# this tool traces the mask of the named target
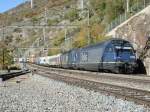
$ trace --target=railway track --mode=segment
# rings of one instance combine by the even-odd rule
[[[62,81],[69,84],[78,86],[83,87],[87,89],[88,89],[100,92],[106,93],[108,95],[112,95],[117,97],[122,98],[125,100],[127,100],[135,102],[135,103],[144,105],[150,107],[150,91],[139,89],[128,87],[122,86],[121,84],[119,85],[115,85],[111,83],[105,83],[99,80],[92,80],[98,78],[98,76],[96,77],[95,75],[93,79],[88,77],[82,77],[82,71],[80,75],[74,75],[76,74],[71,71],[73,70],[66,70],[60,69],[48,68],[35,65],[31,65],[29,66],[33,69],[38,69],[36,73],[43,76],[56,80]],[[141,79],[141,83],[145,83],[150,84],[150,83],[149,79],[141,78],[142,79],[135,77],[132,79],[135,81],[140,81]],[[124,80],[129,81],[131,81],[131,77],[128,77],[128,79],[126,75],[126,79],[125,77]],[[117,78],[116,79],[117,81]]]
[[[54,72],[52,73],[62,74],[68,76],[68,75],[72,77],[77,77],[77,78],[79,77],[83,79],[91,79],[89,80],[100,82],[100,81],[104,83],[109,83],[110,85],[110,83],[114,85],[121,85],[127,87],[137,88],[143,90],[149,91],[150,93],[150,77],[145,76],[141,76],[127,75],[118,74],[106,73],[93,72],[85,71],[72,70],[64,69],[52,68],[40,66],[34,65],[32,65],[32,67],[36,67],[37,69],[41,69],[41,68],[45,70],[51,71],[51,73]]]
[[[31,72],[28,70],[20,70],[20,71],[8,73],[2,74],[1,73],[0,78],[3,80],[1,81],[5,81],[12,78],[23,75]]]

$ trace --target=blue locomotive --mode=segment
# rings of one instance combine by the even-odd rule
[[[109,39],[109,40],[99,43],[95,45],[91,45],[83,48],[78,49],[74,49],[61,55],[60,57],[61,63],[61,67],[64,68],[68,68],[85,70],[94,71],[103,71],[119,73],[133,73],[136,67],[136,55],[132,46],[128,41],[121,39]]]
[[[37,64],[44,65],[54,67],[59,67],[67,69],[77,69],[93,71],[102,71],[118,73],[133,73],[135,70],[137,66],[136,60],[136,55],[132,46],[128,41],[121,39],[109,39],[105,41],[97,44],[96,45],[92,45],[85,47],[71,50],[67,52],[60,54],[55,55],[53,56],[39,57],[33,60],[36,60],[36,62],[32,62]]]

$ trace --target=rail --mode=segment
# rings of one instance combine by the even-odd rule
[[[49,69],[45,69],[42,67],[38,67],[36,66],[32,67],[38,69],[36,72],[36,74],[42,75],[42,76],[50,78],[56,80],[64,82],[70,85],[73,85],[81,87],[92,90],[99,92],[105,93],[109,95],[112,95],[117,97],[122,98],[126,100],[135,102],[135,103],[144,105],[150,107],[150,92],[147,90],[143,90],[135,88],[127,87],[121,85],[115,85],[110,83],[102,82],[98,80],[92,80],[92,78],[83,77],[82,78],[83,74],[80,74],[80,76],[77,74],[73,74],[71,70],[67,73],[65,73],[66,70],[64,70],[64,72],[58,70],[60,72],[56,72]],[[97,79],[96,76],[95,79]]]
[[[8,73],[2,74],[0,75],[0,79],[2,79],[2,81],[5,81],[12,78],[22,75],[26,74],[30,72],[29,70],[20,70],[22,71]]]

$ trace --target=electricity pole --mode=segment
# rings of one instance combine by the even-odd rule
[[[45,22],[47,26],[47,19],[48,21],[47,14],[47,7],[45,7],[45,14],[44,12],[45,16]]]
[[[48,21],[47,16],[47,8],[45,6],[45,14],[44,12],[45,20],[45,25],[47,25],[47,19]],[[46,36],[46,28],[44,26],[43,31],[43,38],[45,44]]]
[[[67,44],[68,46],[67,41],[67,28],[65,28],[65,46],[64,44],[65,49],[64,50],[68,49],[67,48]]]
[[[126,0],[126,8],[127,14],[129,11],[129,6],[130,0]]]
[[[3,54],[2,61],[2,69],[6,68],[5,67],[5,50],[3,45],[2,52],[2,56]],[[4,38],[4,32],[5,34],[4,29],[4,24],[2,28],[3,28],[2,32],[3,30],[3,43],[5,39]]]
[[[90,10],[88,8],[88,24],[87,22],[88,26],[88,45],[89,45],[91,41],[91,37],[89,36],[91,36],[90,29]]]
[[[34,1],[33,0],[29,1],[31,2],[31,8],[34,8]]]
[[[144,0],[144,7],[146,7],[146,1]]]

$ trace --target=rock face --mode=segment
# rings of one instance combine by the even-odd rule
[[[150,49],[147,53],[148,56],[144,59],[144,64],[146,69],[147,75],[149,75],[150,77]]]
[[[109,36],[111,35],[116,37],[125,39],[129,41],[133,44],[134,48],[137,52],[137,57],[138,59],[141,54],[142,54],[144,49],[149,36],[150,36],[150,6],[146,8],[139,13],[132,17],[128,20],[124,22],[124,23],[120,25],[108,34]],[[147,52],[146,52],[144,57],[146,57],[142,60],[144,60],[144,64],[147,69],[146,68],[147,74],[149,74],[150,75],[148,68],[150,69],[150,52],[148,48]]]
[[[122,27],[118,28],[116,31],[116,32],[119,37],[123,37],[123,38],[128,40],[133,43],[134,48],[138,51],[138,55],[139,57],[140,53],[145,46],[146,42],[148,38],[147,38],[150,34],[150,11],[149,14],[143,13],[130,20],[127,24]]]

